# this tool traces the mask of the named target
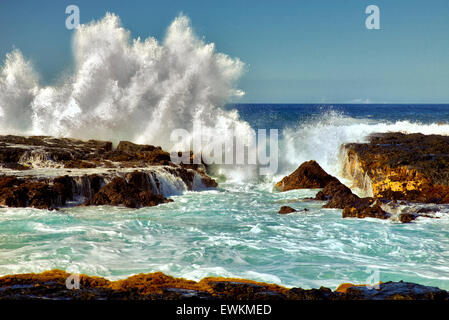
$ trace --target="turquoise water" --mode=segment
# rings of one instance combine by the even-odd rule
[[[323,286],[335,288],[343,282],[366,283],[370,273],[367,269],[378,268],[380,281],[403,280],[449,289],[449,218],[433,219],[420,218],[417,223],[403,224],[372,219],[341,219],[341,209],[320,209],[323,202],[308,201],[303,199],[314,195],[317,190],[297,190],[284,193],[272,193],[270,184],[249,185],[222,184],[218,191],[192,192],[174,198],[174,203],[136,210],[106,207],[92,208],[67,208],[57,212],[32,209],[0,209],[0,274],[36,272],[57,268],[115,279],[142,272],[162,271],[168,274],[198,280],[207,276],[241,277],[284,285],[308,288]],[[276,214],[285,203],[297,209],[308,208],[309,212],[286,215]]]
[[[185,193],[171,197],[175,202],[137,210],[113,207],[75,207],[52,211],[18,208],[0,208],[0,275],[41,271],[58,268],[69,272],[103,276],[112,279],[124,278],[137,273],[161,271],[169,275],[197,280],[207,276],[239,277],[291,286],[314,288],[321,286],[333,288],[344,282],[367,283],[404,280],[449,289],[449,207],[440,206],[439,219],[419,218],[415,223],[407,224],[371,219],[342,219],[340,209],[321,209],[323,203],[305,199],[314,196],[318,190],[297,190],[281,193],[271,191],[275,182],[298,167],[303,162],[314,158],[328,172],[340,178],[341,162],[338,149],[342,143],[364,141],[369,133],[391,131],[449,134],[449,124],[440,122],[449,120],[449,106],[297,106],[242,105],[236,106],[242,118],[254,128],[280,128],[279,168],[276,176],[266,178],[257,183],[235,168],[224,168],[223,172],[228,182],[221,182],[217,190]],[[310,211],[283,215],[277,213],[281,205],[289,205],[298,210],[306,208]]]

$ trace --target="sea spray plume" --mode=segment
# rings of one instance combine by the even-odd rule
[[[295,170],[299,164],[313,159],[317,161],[325,171],[337,177],[341,178],[342,159],[339,158],[340,154],[340,146],[345,143],[356,142],[367,142],[369,135],[374,133],[389,132],[417,133],[430,134],[449,135],[449,125],[433,123],[429,124],[404,120],[393,122],[385,120],[362,119],[350,117],[341,112],[332,109],[323,111],[321,115],[299,124],[295,127],[288,127],[282,131],[283,139],[280,143],[283,155],[280,159],[280,166],[279,175],[275,178],[279,179]]]
[[[234,129],[237,135],[247,136],[249,125],[241,120],[236,112],[228,112],[219,108],[232,98],[244,94],[235,88],[236,82],[242,73],[244,66],[241,61],[216,52],[213,43],[207,44],[193,33],[189,19],[182,15],[178,16],[168,29],[165,39],[161,45],[154,38],[142,39],[131,39],[130,32],[124,29],[116,15],[109,13],[102,19],[81,26],[76,30],[73,40],[75,64],[73,75],[66,78],[62,85],[39,88],[35,74],[30,64],[24,60],[19,51],[8,54],[0,81],[1,134],[12,131],[26,133],[74,137],[86,139],[94,138],[117,141],[124,139],[142,143],[156,144],[168,149],[171,144],[169,139],[171,131],[177,128],[184,128],[195,134],[192,130],[194,120],[202,122],[203,127]]]
[[[2,132],[17,133],[27,132],[32,126],[32,110],[30,106],[38,90],[38,78],[34,71],[30,62],[26,61],[19,50],[15,50],[7,54],[4,64],[0,72],[0,129]]]

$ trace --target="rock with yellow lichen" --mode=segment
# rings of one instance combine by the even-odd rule
[[[449,136],[414,134],[392,133],[383,133],[370,136],[368,143],[353,143],[342,145],[344,160],[343,174],[354,181],[354,186],[365,190],[367,194],[375,197],[393,200],[404,200],[431,203],[449,203]]]

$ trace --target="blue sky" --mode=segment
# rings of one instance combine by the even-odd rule
[[[126,1],[42,1],[1,0],[0,5],[0,55],[2,60],[7,52],[17,47],[31,61],[47,83],[52,83],[67,70],[72,62],[71,43],[72,32],[65,28],[65,7],[70,4],[79,5],[82,23],[102,18],[107,10],[116,13],[133,36],[163,38],[166,28],[181,11],[189,16],[197,34],[216,44],[218,51],[237,57],[247,64],[247,71],[240,81],[238,86],[247,93],[239,102],[320,103],[348,103],[361,102],[384,103],[449,103],[449,0],[356,0],[236,1],[232,0]],[[366,30],[365,25],[365,8],[371,4],[379,5],[381,30]]]

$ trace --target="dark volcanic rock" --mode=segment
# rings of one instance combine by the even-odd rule
[[[288,176],[284,177],[280,182],[276,183],[276,187],[282,191],[286,191],[296,189],[303,189],[324,188],[329,182],[337,180],[336,178],[326,173],[316,161],[312,160],[300,165],[293,173]]]
[[[127,182],[124,178],[118,177],[114,178],[111,182],[101,188],[93,197],[93,198],[85,202],[84,205],[115,205],[113,206],[122,205],[132,208],[138,208],[146,206],[155,206],[161,203],[166,203],[174,200],[168,199],[161,195],[154,194],[146,188],[141,179],[142,179],[141,173],[137,172],[133,174],[132,173],[131,182]]]
[[[379,289],[377,289],[365,286],[355,286],[347,288],[344,297],[347,300],[448,300],[449,296],[448,292],[435,287],[424,286],[422,285],[399,281],[401,282],[388,282],[379,284]]]
[[[176,165],[170,161],[170,154],[155,146],[135,144],[127,141],[121,141],[115,150],[112,149],[112,143],[92,140],[84,141],[73,139],[38,136],[27,137],[15,136],[0,136],[0,205],[18,207],[52,208],[65,205],[69,200],[71,205],[83,202],[94,205],[123,205],[131,207],[151,206],[170,201],[161,195],[165,193],[162,186],[172,180],[174,189],[180,186],[178,178],[183,181],[187,190],[199,190],[218,186],[216,181],[207,175],[205,166],[201,163],[190,166]],[[54,178],[54,172],[39,171],[49,169],[59,170],[61,177]],[[28,175],[9,170],[34,169]],[[103,168],[97,173],[92,175],[92,168]],[[131,173],[126,168],[136,168],[140,171]],[[110,181],[115,178],[112,183],[105,187],[105,180]]]
[[[279,211],[278,213],[281,214],[287,214],[289,213],[296,212],[298,211],[293,208],[288,206],[282,206]]]
[[[326,173],[314,160],[304,163],[293,173],[285,178],[280,182],[276,184],[277,187],[287,189],[299,186],[313,188],[320,186],[325,187],[315,195],[315,200],[328,201],[322,208],[331,208],[344,209],[342,214],[343,218],[363,218],[370,217],[384,219],[388,219],[391,215],[383,210],[378,203],[374,204],[375,199],[369,197],[365,198],[361,198],[354,194],[348,187],[343,184],[336,178]],[[279,213],[289,213],[289,207],[282,207]]]
[[[67,199],[70,198],[70,194],[64,185],[65,182],[63,177],[55,179],[58,181],[55,185],[50,185],[46,183],[38,181],[29,181],[10,176],[0,176],[0,205],[12,207],[32,207],[42,209],[50,209],[59,206],[64,205]]]
[[[19,169],[21,168],[25,169],[32,165],[36,161],[44,161],[64,163],[68,162],[70,167],[75,167],[74,163],[81,160],[88,160],[102,157],[102,155],[112,150],[112,143],[110,142],[91,140],[87,141],[65,138],[54,138],[46,136],[33,136],[29,137],[17,136],[10,136],[0,136],[0,167],[13,168]]]
[[[357,186],[363,188],[364,181],[354,177],[368,177],[374,197],[395,200],[404,200],[433,203],[449,203],[449,136],[396,133],[384,133],[370,136],[369,143],[351,143],[343,146],[346,152],[345,172],[358,184]]]
[[[287,296],[289,300],[338,300],[341,296],[339,292],[334,292],[330,289],[325,287],[321,287],[318,289],[310,289],[294,288],[290,289]]]
[[[283,300],[445,300],[449,299],[448,292],[435,287],[431,287],[405,282],[389,282],[380,284],[378,289],[360,285],[344,284],[335,291],[324,287],[317,289],[287,288],[276,285],[241,279],[207,277],[198,282],[168,276],[160,272],[145,274],[139,274],[122,280],[112,281],[99,277],[93,277],[82,274],[76,276],[80,286],[68,290],[67,283],[71,284],[74,276],[60,270],[53,270],[37,274],[25,274],[11,275],[0,277],[0,299],[13,300],[112,300],[222,300],[226,301]]]
[[[343,218],[366,218],[368,217],[382,219],[388,219],[392,216],[382,209],[379,203],[375,202],[374,204],[370,205],[368,200],[367,202],[363,201],[358,203],[357,202],[352,206],[348,206],[344,208],[342,215]]]
[[[138,166],[142,163],[154,165],[167,165],[171,164],[170,154],[162,150],[161,147],[157,147],[150,145],[140,145],[127,141],[120,141],[116,149],[103,155],[103,158],[111,161],[128,162],[128,166]]]
[[[337,179],[335,179],[325,186],[325,187],[322,191],[318,192],[315,198],[317,200],[329,200],[329,202],[322,207],[329,208],[338,208],[342,209],[348,206],[352,206],[360,198],[351,192],[352,191]]]
[[[207,283],[217,295],[218,294],[222,299],[239,300],[285,300],[286,298],[284,294],[269,289],[268,285],[243,282],[231,281],[211,281]]]
[[[409,223],[413,221],[414,220],[420,216],[418,215],[417,215],[409,213],[404,213],[399,216],[399,220],[403,223]]]

